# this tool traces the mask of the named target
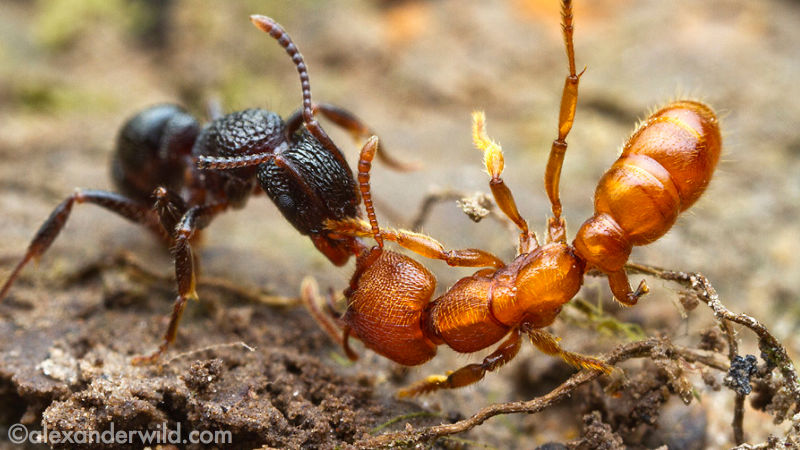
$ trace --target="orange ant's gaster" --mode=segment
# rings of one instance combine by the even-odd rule
[[[474,249],[447,251],[433,238],[409,231],[379,228],[371,203],[369,180],[370,165],[378,144],[375,137],[362,148],[358,179],[369,222],[353,219],[329,221],[329,229],[347,236],[372,236],[378,245],[361,250],[349,288],[345,292],[347,310],[334,322],[320,312],[314,284],[305,282],[302,295],[316,319],[342,344],[349,358],[357,358],[347,342],[352,334],[372,350],[402,365],[419,365],[435,357],[437,346],[444,344],[459,352],[472,353],[506,339],[479,364],[470,364],[448,374],[431,376],[399,392],[400,396],[410,396],[473,384],[517,355],[524,333],[541,352],[559,357],[573,366],[610,373],[611,368],[601,360],[563,350],[557,339],[542,329],[552,323],[564,305],[576,295],[588,270],[596,268],[607,274],[614,297],[624,305],[634,305],[648,290],[644,282],[632,291],[623,268],[634,245],[645,245],[668,232],[679,214],[693,204],[707,187],[720,154],[721,140],[716,116],[708,106],[695,101],[679,101],[668,104],[645,120],[628,140],[620,157],[602,178],[595,193],[595,215],[582,225],[573,243],[568,245],[559,196],[560,173],[567,146],[566,139],[574,120],[580,76],[574,63],[572,1],[562,0],[562,20],[569,70],[563,90],[557,137],[553,142],[545,175],[545,187],[552,206],[553,217],[549,219],[547,242],[542,246],[519,213],[513,195],[501,177],[504,164],[502,149],[487,137],[483,112],[473,113],[473,141],[483,151],[491,189],[498,206],[520,230],[518,254],[508,265],[489,253]],[[437,280],[423,265],[408,257],[384,248],[384,240],[390,240],[422,256],[446,261],[451,266],[488,267],[458,281],[441,296],[431,301]]]

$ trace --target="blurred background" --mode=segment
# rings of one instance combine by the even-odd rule
[[[126,119],[147,106],[164,101],[182,104],[203,119],[208,101],[219,101],[226,112],[260,106],[287,116],[300,105],[300,84],[290,60],[276,43],[250,25],[249,13],[273,16],[290,33],[309,65],[314,100],[342,105],[367,121],[394,156],[423,165],[420,171],[398,174],[376,162],[372,182],[380,220],[383,225],[409,226],[424,196],[437,189],[489,192],[480,154],[471,144],[470,112],[485,109],[489,135],[503,145],[506,157],[505,181],[513,190],[522,213],[541,236],[549,210],[541,179],[555,129],[566,64],[560,28],[559,4],[556,0],[468,1],[254,1],[218,2],[191,0],[147,1],[101,0],[26,1],[0,0],[0,241],[0,278],[4,278],[52,207],[76,187],[110,189],[109,158],[118,129]],[[570,236],[591,213],[593,188],[637,123],[655,107],[674,98],[693,97],[709,103],[722,116],[723,154],[715,177],[703,198],[657,243],[634,250],[632,261],[707,274],[729,308],[756,316],[786,343],[792,357],[800,355],[798,324],[800,320],[800,102],[800,3],[786,0],[657,1],[597,0],[575,2],[576,62],[588,68],[581,81],[578,107],[562,177],[562,195]],[[324,286],[345,287],[353,266],[334,268],[284,220],[268,200],[258,196],[243,210],[221,216],[208,230],[201,256],[205,273],[295,296],[302,277],[313,274]],[[170,270],[168,256],[149,234],[98,208],[78,208],[61,238],[43,260],[43,267],[68,267],[125,247],[166,273]],[[635,308],[623,311],[613,305],[604,279],[588,279],[581,296],[648,330],[671,329],[677,340],[710,321],[707,313],[682,321],[673,305],[676,287],[648,279],[655,292]],[[479,247],[511,259],[516,235],[494,220],[473,224],[451,201],[435,207],[423,229],[450,248]],[[478,392],[489,400],[520,399],[499,381],[456,396],[467,402]],[[470,272],[429,261],[443,289]],[[359,145],[323,121],[350,161],[355,161]],[[451,358],[414,370],[414,378],[465,363],[465,357]],[[570,348],[582,346],[569,324],[554,328]],[[596,351],[608,350],[613,344],[601,343]],[[372,354],[365,364],[378,364]]]

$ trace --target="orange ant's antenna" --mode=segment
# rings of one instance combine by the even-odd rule
[[[371,196],[370,187],[370,177],[371,163],[376,153],[378,147],[379,141],[376,136],[371,136],[362,148],[358,165],[358,177],[359,188],[366,210],[367,216],[371,226],[373,237],[380,248],[383,248],[383,238],[377,220]]]

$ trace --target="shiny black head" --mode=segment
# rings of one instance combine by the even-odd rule
[[[305,129],[293,136],[292,144],[276,153],[274,158],[258,166],[257,178],[262,188],[270,197],[287,220],[300,232],[310,237],[318,249],[336,265],[343,265],[353,253],[352,237],[338,238],[330,234],[324,227],[324,222],[329,219],[336,220],[356,217],[358,213],[359,199],[355,182],[350,168],[342,163],[332,152],[325,148]]]

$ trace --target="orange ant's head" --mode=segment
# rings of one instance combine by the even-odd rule
[[[364,270],[355,272],[353,285],[358,287],[346,294],[348,298],[348,308],[342,320],[367,347],[384,356],[400,364],[411,366],[422,364],[435,356],[437,347],[425,334],[421,327],[422,319],[436,287],[436,280],[432,273],[420,263],[403,254],[375,247],[360,254],[357,265]]]

